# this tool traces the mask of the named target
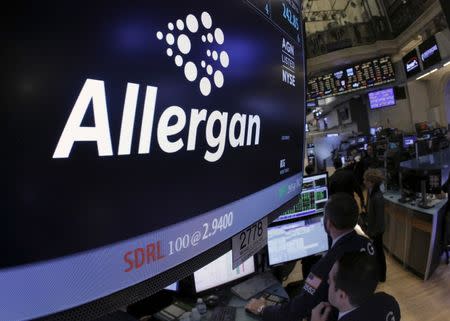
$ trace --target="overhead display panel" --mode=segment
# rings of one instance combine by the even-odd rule
[[[436,40],[435,36],[432,36],[419,45],[419,51],[424,70],[429,68],[438,63],[441,61],[441,57],[439,47],[436,41]]]
[[[416,49],[413,49],[413,50],[403,57],[403,63],[405,72],[408,78],[409,77],[413,76],[421,72],[421,69],[419,60],[419,56],[417,53]]]
[[[391,60],[389,56],[378,58],[365,62],[337,70],[333,72],[309,79],[307,82],[307,102],[328,97],[335,96],[393,82],[396,80],[394,68]]]

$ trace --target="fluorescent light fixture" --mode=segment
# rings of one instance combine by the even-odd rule
[[[419,80],[437,71],[439,69],[437,68],[434,69],[427,73],[415,79],[418,80]]]
[[[450,65],[450,61],[447,62],[442,66],[447,67],[445,66]]]
[[[326,135],[328,137],[335,137],[339,136],[339,133],[331,133]]]

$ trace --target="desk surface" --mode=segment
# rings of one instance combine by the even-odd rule
[[[402,203],[397,200],[399,200],[401,196],[399,192],[387,192],[383,194],[385,200],[389,201],[398,205],[423,213],[431,215],[437,215],[439,211],[446,203],[447,199],[439,200],[433,200],[432,203],[434,207],[429,209],[425,209],[409,203]]]

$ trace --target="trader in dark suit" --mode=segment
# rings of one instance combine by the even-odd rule
[[[345,253],[334,265],[330,272],[328,281],[329,283],[328,302],[322,302],[313,309],[312,314],[311,321],[332,321],[337,319],[331,315],[333,307],[338,309],[339,313],[337,317],[339,321],[400,321],[400,309],[398,304],[394,297],[382,292],[374,293],[378,283],[376,275],[377,266],[373,258],[363,252]]]

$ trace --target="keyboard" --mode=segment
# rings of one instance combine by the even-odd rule
[[[264,292],[263,294],[262,292],[261,298],[264,298],[266,301],[267,306],[277,305],[283,303],[287,301],[286,299],[277,295],[266,292]]]
[[[244,300],[248,300],[264,290],[278,283],[277,279],[270,273],[266,272],[267,273],[258,274],[251,278],[239,284],[232,287],[231,290],[234,294],[238,296]]]
[[[235,319],[236,311],[236,307],[226,306],[224,307],[216,307],[213,311],[210,318],[209,317],[209,321],[234,321]]]

